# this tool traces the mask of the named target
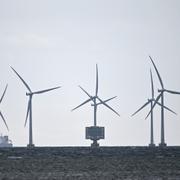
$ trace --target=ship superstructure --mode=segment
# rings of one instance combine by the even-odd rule
[[[12,147],[13,146],[12,142],[6,134],[6,136],[0,135],[0,148],[3,147]]]

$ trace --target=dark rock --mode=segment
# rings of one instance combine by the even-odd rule
[[[19,180],[24,179],[28,180],[29,179],[65,179],[91,179],[89,180],[98,179],[109,180],[113,179],[134,180],[180,180],[180,147],[167,147],[163,148],[153,147],[154,148],[146,147],[100,147],[96,148],[84,147],[43,147],[25,148],[15,147],[13,148],[0,148],[0,179],[17,179]]]

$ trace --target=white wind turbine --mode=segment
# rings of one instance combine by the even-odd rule
[[[103,105],[105,106],[119,116],[120,116],[119,113],[118,113],[112,108],[107,104],[107,102],[115,98],[116,98],[116,96],[103,101],[100,97],[99,99],[98,92],[98,85],[99,87],[98,78],[98,66],[96,63],[96,83],[95,94],[96,95],[92,96],[80,86],[79,86],[84,93],[90,98],[88,99],[84,102],[78,106],[71,110],[74,111],[76,109],[77,109],[82,106],[91,101],[93,103],[92,105],[94,108],[94,127],[97,127],[97,108],[99,105]],[[93,140],[94,144],[97,144],[97,140]],[[100,102],[97,102],[98,101]]]
[[[134,113],[131,115],[133,116],[143,109],[144,108],[150,104],[151,110],[155,101],[154,92],[154,85],[153,81],[152,72],[150,68],[151,85],[151,91],[152,95],[150,99],[146,100],[148,101]],[[154,141],[154,132],[153,128],[154,130],[153,125],[154,124],[153,120],[154,116],[153,118],[153,109],[151,112],[150,130],[150,142],[149,146],[152,147],[154,147],[155,146]],[[161,103],[157,102],[157,104],[161,107],[162,107],[175,114],[176,114],[176,113],[167,107],[162,105]]]
[[[12,69],[15,73],[20,79],[28,90],[29,92],[26,93],[26,96],[29,96],[29,98],[27,110],[26,116],[25,125],[26,126],[28,118],[29,116],[29,142],[28,147],[34,147],[33,140],[32,124],[32,99],[33,95],[40,94],[50,91],[60,88],[60,86],[44,90],[38,91],[33,92],[26,82],[23,79],[16,71],[15,69],[11,67]]]
[[[180,92],[169,90],[165,89],[164,86],[162,79],[159,72],[158,71],[158,70],[152,58],[151,57],[150,55],[149,57],[152,63],[157,75],[161,85],[161,89],[158,89],[159,94],[160,93],[157,97],[155,101],[153,106],[152,106],[151,110],[148,114],[146,118],[149,116],[153,109],[156,105],[157,103],[158,105],[158,102],[161,98],[161,106],[162,104],[161,109],[161,143],[158,145],[162,147],[166,146],[165,139],[164,123],[164,94],[165,92],[173,94],[179,94],[180,96]]]

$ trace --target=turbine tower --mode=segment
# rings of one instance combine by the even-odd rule
[[[40,94],[50,91],[60,88],[60,86],[44,90],[38,91],[33,92],[26,82],[24,80],[17,72],[14,68],[11,67],[14,72],[20,79],[26,87],[27,88],[29,92],[26,93],[26,96],[29,96],[29,99],[27,109],[26,117],[24,126],[26,126],[28,118],[29,116],[29,144],[27,146],[31,148],[32,147],[34,147],[33,140],[32,122],[32,99],[33,95],[38,94]]]
[[[90,105],[94,107],[94,126],[92,127],[87,127],[89,128],[85,129],[89,131],[91,135],[88,135],[89,133],[86,134],[86,138],[87,136],[91,136],[90,137],[86,139],[90,139],[94,141],[93,142],[92,146],[98,146],[97,141],[97,140],[102,139],[103,139],[104,135],[103,135],[102,135],[103,134],[104,134],[104,129],[103,131],[102,127],[98,127],[97,124],[97,107],[102,104],[103,105],[105,106],[119,116],[120,116],[119,113],[118,113],[112,108],[107,104],[107,102],[115,98],[116,98],[116,96],[103,101],[100,97],[99,99],[98,92],[98,88],[99,84],[98,79],[98,66],[96,63],[96,81],[95,94],[96,95],[92,96],[85,90],[80,86],[79,86],[84,93],[90,98],[88,99],[84,102],[73,109],[71,110],[73,111],[84,105],[89,102],[92,101],[93,104]],[[96,130],[96,134],[101,134],[103,138],[98,137],[100,138],[96,137],[100,135],[93,135],[93,131],[95,132]],[[90,132],[91,130],[92,132],[92,133]],[[100,133],[101,130],[102,133]]]
[[[147,102],[134,113],[131,115],[134,116],[136,114],[148,105],[150,104],[151,110],[153,106],[154,101],[155,103],[154,92],[154,85],[153,81],[152,72],[150,68],[151,85],[151,92],[152,94],[151,99],[148,99]],[[153,109],[151,112],[150,130],[150,142],[149,146],[151,147],[155,147],[154,140],[153,124]],[[167,107],[165,106],[161,106],[163,105],[158,102],[157,103],[158,105],[165,108],[166,109],[170,111],[175,114],[176,114],[176,113]]]
[[[150,113],[151,113],[156,104],[158,104],[159,99],[161,99],[161,106],[162,104],[161,109],[161,141],[159,145],[160,147],[164,147],[166,146],[165,139],[164,121],[164,94],[165,92],[173,94],[180,94],[180,92],[178,92],[170,90],[165,89],[164,86],[162,79],[159,72],[158,71],[158,70],[152,58],[151,57],[150,55],[149,57],[152,63],[157,75],[161,85],[161,89],[158,89],[159,94],[160,93],[157,97],[154,104],[151,109],[152,110],[148,113],[147,117],[148,117]]]
[[[5,119],[1,111],[0,110],[0,115],[8,131],[9,131],[9,129]],[[5,95],[8,85],[6,85],[5,89],[0,100],[0,105]]]

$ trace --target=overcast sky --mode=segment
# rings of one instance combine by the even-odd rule
[[[0,0],[0,7],[0,89],[0,93],[3,93],[6,83],[10,84],[0,108],[7,121],[10,131],[6,130],[5,125],[0,120],[0,132],[4,135],[8,134],[15,146],[25,146],[28,142],[28,126],[24,129],[24,124],[28,99],[25,94],[27,90],[10,68],[12,65],[34,91],[61,85],[61,89],[33,97],[33,127],[34,143],[38,146],[46,146],[50,145],[63,146],[80,145],[86,146],[90,144],[90,140],[85,140],[85,127],[93,125],[93,109],[90,103],[71,113],[71,109],[83,102],[88,98],[77,86],[81,84],[90,94],[95,95],[95,66],[98,62],[99,72],[99,97],[105,99],[117,95],[117,98],[108,103],[112,107],[120,113],[121,118],[105,107],[101,106],[98,110],[98,126],[105,126],[105,140],[100,141],[101,145],[148,145],[150,133],[150,119],[144,120],[149,109],[148,107],[131,119],[131,114],[147,101],[151,94],[149,69],[152,65],[147,55],[152,56],[163,79],[166,88],[180,91],[180,0],[174,0],[85,0],[33,0],[29,1],[19,0]],[[180,145],[180,96],[165,93],[165,104],[179,114],[176,116],[168,112],[165,113],[165,139],[168,145]],[[154,133],[156,145],[160,142],[160,110],[158,106],[155,111]],[[153,68],[154,81],[156,93],[160,85]]]

